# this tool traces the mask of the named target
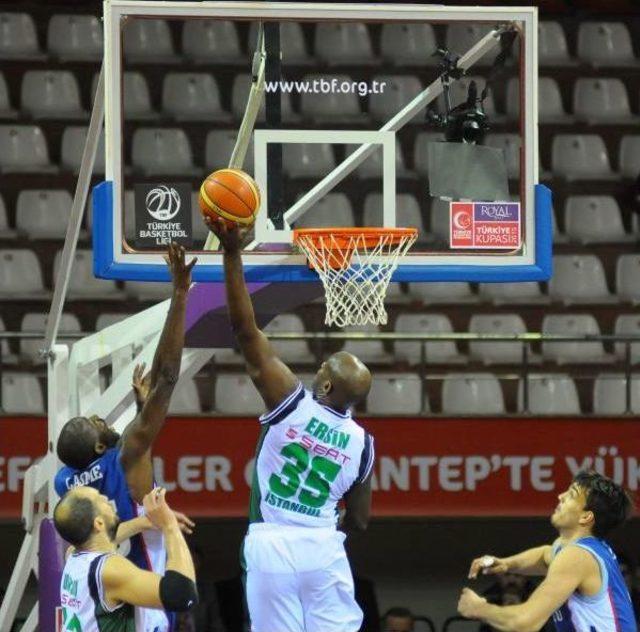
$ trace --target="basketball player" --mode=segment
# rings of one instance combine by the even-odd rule
[[[630,597],[614,553],[603,538],[612,530],[623,523],[631,514],[631,501],[626,492],[611,480],[595,472],[581,472],[574,479],[568,490],[559,495],[559,503],[550,520],[560,534],[554,544],[531,549],[517,555],[503,559],[487,556],[473,560],[468,578],[476,578],[481,571],[485,574],[512,573],[547,576],[524,604],[503,607],[492,605],[468,588],[464,588],[457,608],[464,617],[482,620],[497,630],[523,632],[540,630],[552,615],[557,632],[638,632]]]
[[[107,497],[91,487],[79,486],[67,492],[54,509],[54,523],[61,537],[71,543],[75,549],[66,560],[61,583],[61,600],[63,615],[63,629],[70,631],[136,632],[144,627],[139,618],[143,610],[134,606],[180,611],[187,610],[197,602],[194,567],[190,552],[179,527],[177,519],[166,503],[164,489],[157,489],[146,495],[143,501],[146,518],[163,533],[167,549],[166,569],[164,576],[141,569],[123,556],[116,553],[116,532],[120,533],[118,515]]]
[[[247,599],[253,632],[356,632],[361,626],[362,612],[355,602],[353,580],[344,549],[345,530],[365,530],[369,518],[371,499],[370,477],[374,458],[373,438],[352,419],[350,408],[367,396],[372,378],[365,364],[346,352],[336,353],[323,363],[316,375],[312,391],[307,391],[289,369],[276,355],[269,341],[257,326],[250,297],[245,284],[240,250],[244,232],[209,219],[206,224],[218,237],[224,250],[224,265],[229,317],[247,365],[248,372],[269,410],[262,416],[251,495],[249,531],[244,543],[244,559],[247,575]],[[337,530],[337,504],[343,498],[345,503],[345,513]]]
[[[137,367],[133,377],[140,411],[121,436],[98,417],[76,417],[65,423],[57,443],[57,455],[65,465],[56,475],[55,488],[60,497],[77,485],[89,485],[114,502],[120,518],[125,521],[134,518],[141,510],[142,499],[154,487],[154,480],[151,449],[154,441],[163,427],[172,393],[179,377],[184,338],[186,301],[195,259],[186,265],[184,248],[172,243],[168,250],[167,260],[173,280],[173,292],[170,307],[148,377],[142,378],[142,367]],[[150,530],[130,538],[130,549],[127,554],[128,559],[142,569],[163,573],[166,556],[161,532]],[[151,610],[145,615],[143,632],[167,632],[171,627],[171,616],[159,611]]]

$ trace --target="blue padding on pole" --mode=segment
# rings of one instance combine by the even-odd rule
[[[552,219],[551,192],[546,186],[539,184],[535,186],[535,264],[509,266],[501,265],[483,266],[479,265],[405,266],[396,271],[392,280],[403,282],[438,281],[507,282],[547,281],[552,275]],[[148,281],[169,281],[169,275],[165,264],[159,257],[158,264],[140,264],[116,262],[113,249],[113,182],[106,181],[93,188],[93,227],[94,273],[96,277],[108,279]],[[245,279],[250,282],[289,282],[318,281],[318,275],[305,265],[296,266],[272,265],[245,265]],[[200,264],[193,270],[193,280],[201,282],[222,282],[224,278],[222,264]]]

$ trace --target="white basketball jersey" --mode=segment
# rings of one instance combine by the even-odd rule
[[[353,485],[365,480],[371,472],[374,459],[373,438],[353,420],[350,413],[340,413],[316,401],[311,393],[300,384],[277,408],[259,418],[263,427],[257,450],[251,498],[250,521],[309,527],[331,527],[337,524],[337,504]]]

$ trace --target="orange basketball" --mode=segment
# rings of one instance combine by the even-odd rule
[[[206,178],[201,186],[199,196],[199,204],[202,214],[214,218],[224,218],[229,226],[235,223],[246,226],[250,226],[254,223],[256,214],[260,206],[260,194],[257,184],[251,176],[239,169],[226,168],[215,171]]]

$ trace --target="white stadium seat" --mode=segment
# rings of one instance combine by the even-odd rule
[[[264,403],[257,390],[249,377],[245,374],[219,374],[216,380],[215,391],[215,410],[220,413],[235,415],[253,416],[260,415],[266,412],[266,408]]]
[[[0,59],[27,59],[40,56],[39,48],[35,24],[33,18],[27,13],[2,12],[0,15]]]
[[[528,380],[528,392],[529,398],[528,412],[534,415],[578,415],[582,412],[575,383],[567,374],[530,374]],[[524,403],[524,387],[521,379],[518,390],[518,408],[521,412],[525,410]]]
[[[306,49],[305,40],[301,24],[288,20],[280,23],[280,40],[282,61],[287,64],[307,64],[313,61]],[[252,21],[249,28],[248,49],[249,54],[252,55],[256,49],[257,39],[257,22]]]
[[[44,289],[41,267],[37,257],[33,251],[26,249],[4,249],[0,250],[0,298],[18,299],[23,298],[29,299],[34,298],[40,299],[46,296]]]
[[[562,25],[558,22],[552,21],[541,21],[539,24],[538,37],[538,55],[540,66],[551,66],[566,65],[570,63],[567,41]]]
[[[213,130],[207,133],[205,148],[205,164],[209,172],[228,166],[238,135],[237,130]],[[253,141],[251,140],[248,147],[243,168],[248,174],[253,174],[254,170],[254,162]]]
[[[635,238],[626,234],[622,220],[621,212],[617,202],[613,196],[575,195],[567,198],[565,210],[565,228],[567,237],[571,240],[585,244],[629,241]]]
[[[640,316],[633,314],[622,314],[617,317],[614,328],[614,335],[629,335],[638,337],[639,342],[619,342],[615,344],[615,352],[617,357],[621,359],[626,359],[627,349],[627,343],[630,346],[631,360],[634,364],[640,362]]]
[[[198,414],[202,412],[202,408],[198,392],[197,386],[193,378],[189,379],[182,378],[179,381],[171,397],[168,413],[170,415],[183,415]]]
[[[403,341],[399,340],[394,343],[394,352],[397,359],[406,361],[414,365],[422,362],[422,351],[424,347],[424,360],[428,363],[457,363],[466,359],[458,352],[455,341],[451,340],[439,341],[427,341],[423,343],[419,341]],[[403,313],[397,317],[394,328],[394,333],[414,334],[446,334],[453,333],[453,327],[448,317],[443,314],[425,314]]]
[[[231,106],[233,117],[237,120],[242,120],[244,115],[250,92],[252,83],[251,75],[247,74],[238,74],[234,80],[232,90]],[[281,111],[281,116],[284,121],[290,121],[296,118],[291,103],[291,95],[284,91],[280,93]],[[266,116],[266,96],[262,99],[257,120],[263,122]]]
[[[555,342],[547,341],[542,343],[542,351],[543,357],[561,364],[574,362],[578,363],[601,362],[611,359],[606,356],[602,341],[561,341]],[[600,328],[595,318],[589,314],[552,314],[544,317],[542,324],[542,333],[546,335],[570,336],[581,337],[601,335]]]
[[[505,412],[504,398],[499,380],[492,373],[463,373],[445,375],[442,386],[442,414],[457,415],[499,415]]]
[[[438,47],[433,26],[427,23],[386,23],[382,25],[381,42],[381,53],[384,60],[399,66],[436,66],[439,60],[434,54]]]
[[[466,23],[453,23],[448,26],[446,37],[446,48],[455,53],[463,55],[470,49],[476,45],[484,36],[492,30],[493,25]],[[491,65],[500,51],[499,45],[482,56],[478,63],[480,65]]]
[[[383,172],[383,154],[382,147],[380,144],[377,149],[357,167],[354,173],[355,177],[362,178],[372,178],[381,179]],[[402,177],[409,174],[405,166],[401,147],[399,142],[395,144],[395,161],[396,177]],[[352,144],[346,146],[346,155],[347,157],[361,146]]]
[[[613,373],[600,374],[594,382],[593,395],[593,413],[600,415],[621,415],[627,413],[627,380],[625,374]],[[640,376],[634,374],[631,378],[630,408],[629,412],[637,414],[640,410]]]
[[[88,131],[88,128],[84,126],[73,126],[65,128],[62,138],[61,157],[62,167],[67,170],[77,173],[79,172]],[[99,138],[93,170],[97,174],[105,174],[105,149],[104,130],[102,130]]]
[[[177,60],[175,53],[168,23],[161,19],[131,19],[123,26],[124,54],[125,60],[129,62],[144,62],[157,63]]]
[[[136,71],[127,71],[123,73],[122,90],[122,94],[124,117],[124,121],[137,120],[158,119],[158,113],[153,109],[148,84],[143,74]],[[93,104],[95,96],[99,76],[97,72],[92,79],[91,98]]]
[[[101,60],[103,53],[103,33],[101,21],[95,16],[89,15],[58,14],[51,17],[48,25],[47,38],[47,46],[49,53],[62,60],[77,61],[96,61]]]
[[[125,291],[128,296],[134,297],[141,301],[159,301],[170,298],[171,294],[171,287],[169,283],[161,282],[133,281],[127,281],[125,284]]]
[[[537,303],[546,301],[546,297],[542,294],[540,286],[537,282],[526,282],[518,283],[513,282],[509,283],[479,283],[479,294],[484,300],[489,300],[495,304],[522,304]]]
[[[367,413],[373,415],[415,415],[429,410],[428,402],[425,397],[425,404],[423,408],[422,395],[422,381],[419,375],[411,373],[376,373],[373,378],[371,389],[367,399]]]
[[[620,143],[619,156],[619,169],[623,178],[629,178],[634,180],[640,176],[640,135],[624,135]]]
[[[0,172],[9,173],[19,172],[32,173],[37,172],[50,173],[58,171],[50,162],[47,142],[40,127],[25,125],[0,125]]]
[[[626,24],[619,22],[600,22],[584,21],[579,24],[577,51],[580,59],[596,66],[624,66],[636,63],[630,34]]]
[[[565,112],[558,83],[555,79],[548,77],[540,77],[538,81],[538,115],[540,122],[546,123],[559,122],[569,122],[572,118]],[[506,108],[508,117],[513,120],[519,120],[520,114],[520,81],[519,77],[513,77],[508,81],[507,88]]]
[[[99,315],[96,321],[95,331],[101,331],[106,328],[117,323],[121,322],[133,314],[130,313],[120,312],[104,312]]]
[[[344,345],[343,350],[354,355],[366,363],[387,363],[393,359],[391,355],[386,351],[381,340],[369,339],[365,337],[363,340],[346,340]],[[379,333],[379,327],[372,325],[358,327],[350,327],[343,329],[344,333]]]
[[[182,129],[160,128],[145,128],[136,130],[133,135],[132,148],[132,160],[133,166],[141,171],[146,175],[198,175],[202,171],[194,166],[191,148],[188,137]]]
[[[213,75],[208,73],[169,73],[164,76],[162,95],[162,108],[164,112],[177,120],[210,121],[230,121],[232,116],[222,108],[219,87]]]
[[[350,91],[330,90],[326,93],[303,92],[301,96],[301,113],[303,118],[316,122],[344,121],[346,120],[361,121],[366,120],[361,110],[358,94]],[[325,81],[330,84],[334,81],[338,86],[344,82],[353,83],[352,78],[346,75],[308,74],[303,77],[303,81],[308,82],[312,88],[314,81]]]
[[[591,134],[559,134],[554,136],[552,146],[552,168],[554,175],[558,175],[570,180],[609,179],[613,177],[607,150],[603,140],[599,135]]]
[[[366,24],[353,22],[321,22],[316,25],[315,32],[314,51],[316,56],[322,61],[332,65],[368,64],[375,60],[368,29]]]
[[[47,118],[52,119],[65,118],[87,118],[87,112],[82,108],[78,83],[74,75],[70,71],[58,70],[30,70],[23,75],[21,87],[21,108],[35,118]]]
[[[12,353],[10,345],[8,339],[0,339],[0,364],[13,364],[16,360],[16,356]],[[0,317],[0,332],[6,332],[7,330],[2,317]]]
[[[632,121],[631,110],[627,90],[622,80],[614,78],[581,78],[576,81],[573,94],[573,111],[578,119],[590,123],[623,123]]]
[[[71,194],[65,190],[28,189],[21,191],[18,197],[16,207],[16,226],[18,230],[25,233],[32,239],[63,239],[66,232],[73,200]]]
[[[526,326],[521,316],[517,314],[476,314],[471,317],[469,324],[469,332],[477,334],[509,335],[526,333]],[[497,363],[521,363],[523,355],[523,342],[500,342],[494,341],[488,342],[470,341],[469,346],[470,354],[488,364]]]
[[[640,255],[632,254],[620,255],[617,260],[616,269],[616,290],[618,297],[622,300],[631,302],[635,304],[640,302]]]
[[[76,338],[65,338],[65,334],[81,332],[81,328],[79,320],[74,314],[68,313],[63,313],[60,320],[58,337],[56,339],[56,344],[66,344],[69,346],[78,339]],[[44,362],[44,358],[40,357],[40,351],[43,347],[44,339],[44,334],[41,338],[25,338],[20,340],[20,354],[31,362]],[[20,332],[42,333],[46,330],[48,314],[31,312],[24,315],[21,325]]]
[[[329,193],[306,211],[294,224],[295,228],[332,227],[350,227],[354,226],[354,217],[352,207],[348,197],[343,193]]]
[[[385,122],[393,117],[400,111],[415,97],[423,90],[420,79],[412,75],[379,75],[372,78],[379,83],[379,92],[369,94],[369,113],[376,122]],[[424,119],[424,111],[415,115],[413,120]]]
[[[9,90],[4,74],[0,71],[0,118],[15,118],[17,115],[16,111],[12,108]]]
[[[424,224],[418,201],[414,195],[407,193],[396,194],[396,225],[402,227],[413,227],[417,228],[422,236],[425,232]],[[365,199],[364,205],[363,226],[383,226],[383,198],[381,193],[369,193]]]
[[[304,340],[270,340],[277,354],[284,362],[299,363],[305,364],[314,362],[315,358],[310,352],[307,342]],[[301,317],[295,314],[278,314],[264,327],[264,331],[270,334],[281,333],[305,333],[305,327]]]
[[[284,173],[293,178],[309,178],[327,175],[335,166],[335,159],[331,144],[325,143],[292,143],[284,146],[283,151],[283,169]]]
[[[219,64],[240,62],[243,57],[240,47],[239,39],[235,23],[227,20],[205,19],[185,20],[182,30],[182,51],[185,56],[196,63],[208,63]]]
[[[0,194],[0,238],[6,239],[15,237],[15,231],[10,229],[8,219],[6,207],[4,199]]]
[[[7,372],[3,372],[1,377],[2,385],[2,411],[7,414],[41,414],[45,412],[45,403],[41,387],[38,378],[34,375],[25,373]]]
[[[413,282],[409,284],[409,293],[412,298],[422,302],[427,305],[434,303],[466,303],[475,301],[476,297],[472,292],[469,283],[465,282]]]
[[[68,293],[69,297],[90,299],[91,298],[112,298],[119,293],[114,282],[110,280],[100,279],[96,278],[93,273],[93,251],[89,250],[78,249],[75,254],[68,285]],[[54,261],[54,283],[56,282],[62,251],[57,251]]]
[[[555,255],[554,260],[554,272],[549,284],[549,293],[552,298],[566,303],[579,302],[598,302],[612,300],[608,289],[604,269],[599,258],[594,255]]]

